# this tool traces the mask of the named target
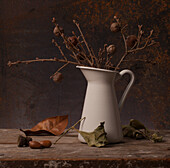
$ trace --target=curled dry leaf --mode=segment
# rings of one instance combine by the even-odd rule
[[[163,140],[163,136],[160,136],[159,133],[154,132],[147,129],[144,124],[139,121],[135,119],[131,119],[129,125],[126,125],[122,126],[122,130],[123,134],[124,137],[128,137],[138,139],[147,139],[155,143],[160,142],[164,141]]]
[[[107,137],[106,136],[107,134],[104,129],[104,122],[101,122],[99,126],[92,132],[90,132],[78,131],[84,139],[88,145],[88,146],[93,147],[91,146],[101,147],[106,146],[108,143]]]
[[[30,136],[45,135],[58,135],[62,134],[67,126],[68,122],[68,115],[64,115],[66,116],[61,116],[51,117],[44,120],[40,122],[35,126],[32,129],[28,130],[24,130],[20,129],[21,131],[25,133],[26,136]]]

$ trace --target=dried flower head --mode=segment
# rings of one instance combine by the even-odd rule
[[[110,54],[114,54],[116,50],[116,49],[115,45],[111,44],[113,45],[109,45],[107,48],[107,53]]]
[[[7,65],[10,67],[12,66],[12,62],[10,61],[9,60]]]
[[[56,20],[54,16],[52,19],[52,23],[56,23]]]
[[[64,33],[64,29],[62,27],[56,26],[53,31],[53,32],[57,37],[60,36],[60,33]]]
[[[53,81],[56,83],[61,82],[63,78],[62,73],[58,72],[57,72],[52,76]]]
[[[126,40],[126,43],[129,48],[131,48],[135,45],[137,41],[137,37],[134,35],[129,35]]]
[[[112,32],[116,32],[120,31],[120,27],[119,23],[115,22],[113,22],[110,27],[110,29]]]
[[[76,37],[74,36],[70,36],[72,37],[68,37],[68,39],[75,47],[78,43],[78,41]]]

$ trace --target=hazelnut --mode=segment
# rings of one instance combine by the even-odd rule
[[[33,149],[42,149],[43,147],[39,142],[35,141],[30,141],[29,143],[29,147]]]
[[[77,45],[78,41],[76,37],[74,36],[70,37],[68,37],[68,39],[75,47]]]
[[[63,33],[64,33],[64,29],[62,27],[56,26],[53,31],[53,32],[57,37],[60,36],[60,32]]]
[[[137,37],[134,35],[129,35],[126,40],[126,43],[129,48],[132,48],[135,44],[137,41]]]
[[[116,50],[116,49],[115,45],[111,44],[113,45],[109,45],[106,50],[107,50],[107,53],[110,54],[114,54]]]
[[[40,141],[40,143],[44,148],[48,148],[52,145],[51,141],[47,140],[43,140],[45,141]]]
[[[112,32],[116,32],[120,31],[120,27],[119,23],[115,22],[113,22],[110,27],[110,29]]]
[[[56,83],[61,82],[63,78],[62,73],[58,72],[56,73],[52,76],[53,81]]]

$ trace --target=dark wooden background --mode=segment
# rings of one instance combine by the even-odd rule
[[[132,60],[132,61],[123,63],[121,69],[128,68],[134,72],[136,77],[135,83],[129,94],[121,115],[122,124],[126,124],[132,118],[138,119],[150,128],[161,129],[170,129],[170,122],[168,94],[168,26],[169,28],[168,19],[167,0],[154,0],[150,1],[146,0],[93,0],[91,1],[84,0],[0,0],[0,128],[31,128],[38,122],[48,117],[69,114],[69,126],[80,118],[86,86],[86,82],[80,71],[71,65],[67,66],[63,71],[64,79],[61,84],[56,84],[48,77],[54,73],[61,64],[59,63],[38,63],[9,68],[6,63],[10,60],[13,61],[20,60],[33,59],[37,57],[41,58],[60,57],[60,55],[56,48],[51,44],[51,40],[54,36],[52,32],[54,27],[50,20],[55,16],[59,24],[63,26],[67,35],[71,35],[71,30],[78,31],[72,21],[74,19],[79,21],[87,40],[92,46],[96,52],[104,44],[115,44],[118,49],[113,61],[117,62],[123,51],[123,46],[118,34],[111,33],[109,29],[110,24],[113,20],[113,16],[116,15],[121,18],[122,22],[130,24],[128,34],[135,34],[137,31],[137,25],[142,24],[145,32],[148,33],[153,28],[160,44],[160,48],[150,48],[126,59]],[[119,98],[128,82],[128,77],[126,76],[116,84],[118,98]],[[148,61],[134,61],[134,57],[146,60]]]

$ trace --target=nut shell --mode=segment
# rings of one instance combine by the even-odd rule
[[[57,83],[61,82],[63,78],[62,73],[59,72],[55,73],[52,77],[53,81],[56,83]]]
[[[106,50],[107,50],[107,53],[110,54],[114,54],[116,50],[116,49],[115,45],[111,44],[113,45],[109,45]]]
[[[45,141],[40,141],[40,144],[45,148],[49,148],[52,144],[52,142],[48,140],[43,140]]]
[[[132,48],[135,44],[137,41],[137,37],[135,35],[131,35],[127,37],[126,42],[127,46],[130,48]]]
[[[116,32],[120,31],[120,26],[117,22],[113,22],[110,27],[110,29],[112,32]]]
[[[43,147],[39,142],[35,141],[29,141],[29,147],[33,149],[42,149]]]

